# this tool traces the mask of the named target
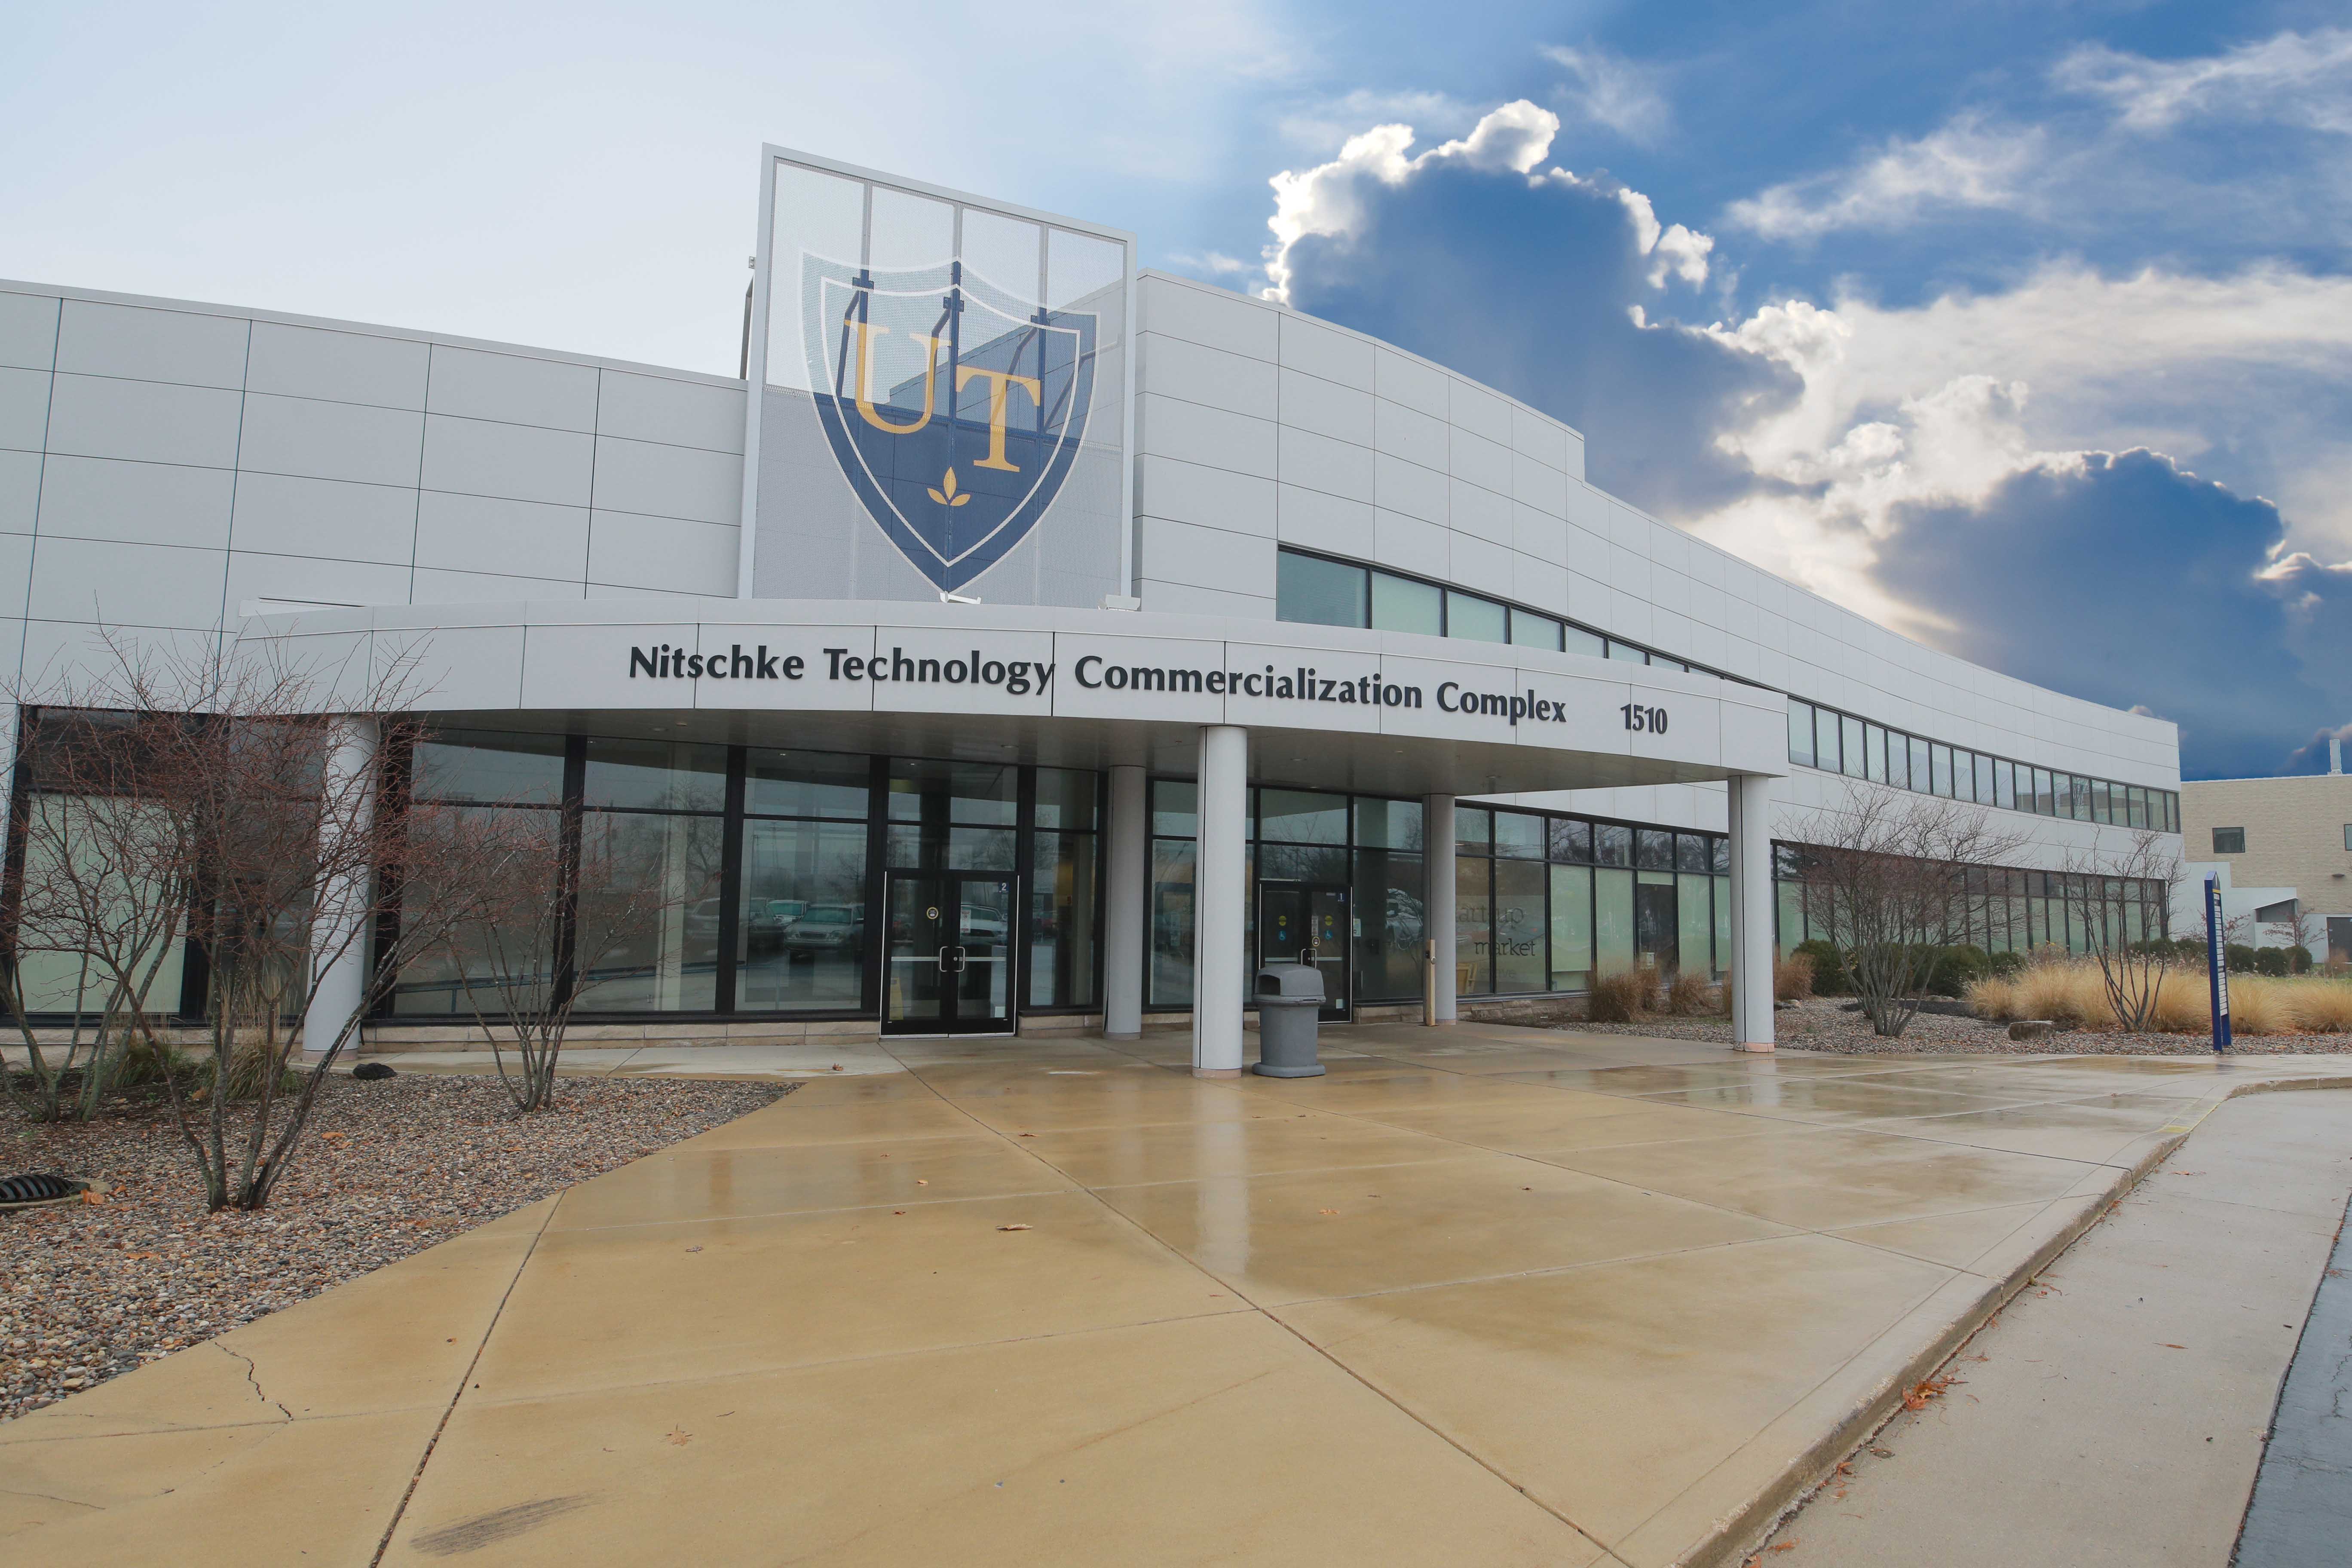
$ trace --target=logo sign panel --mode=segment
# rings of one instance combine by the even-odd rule
[[[1055,500],[1076,458],[1093,400],[1098,318],[1089,311],[1055,310],[982,278],[958,260],[922,269],[886,271],[803,253],[800,286],[809,381],[832,455],[867,513],[905,558],[942,591],[955,591],[976,578],[1026,537]]]

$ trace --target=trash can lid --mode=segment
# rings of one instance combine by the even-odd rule
[[[1284,963],[1265,965],[1256,973],[1255,994],[1262,997],[1271,996],[1289,999],[1323,1001],[1325,995],[1323,976],[1319,968],[1312,964]]]

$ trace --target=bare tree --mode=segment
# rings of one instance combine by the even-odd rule
[[[2151,829],[2135,830],[2122,850],[2090,849],[2070,852],[2063,863],[2073,901],[2083,910],[2086,940],[2098,968],[2108,1004],[2121,1029],[2140,1033],[2153,1026],[2164,984],[2179,961],[2177,950],[2147,924],[2147,910],[2169,910],[2184,871],[2172,838]],[[2134,935],[2130,910],[2137,903],[2143,910],[2137,936]],[[2161,903],[2147,901],[2151,887]]]
[[[443,926],[467,916],[478,898],[478,859],[461,832],[415,832],[415,821],[377,810],[374,770],[329,766],[335,712],[396,716],[409,707],[410,668],[400,660],[371,675],[299,665],[274,646],[156,644],[106,634],[100,668],[57,683],[53,699],[76,710],[109,713],[119,752],[98,821],[128,826],[88,841],[72,835],[79,809],[66,811],[58,854],[26,871],[16,923],[51,952],[70,930],[112,984],[110,1009],[138,1020],[151,975],[117,952],[136,943],[85,919],[77,929],[57,911],[135,889],[160,909],[186,912],[189,941],[208,963],[207,1050],[195,1076],[166,1069],[164,1088],[212,1207],[263,1208],[294,1157],[324,1078],[400,966],[439,942]],[[359,963],[394,890],[412,883],[437,889],[433,897],[411,900],[349,1016],[332,1021],[331,1038],[310,1041],[314,1060],[305,1072],[292,1067],[310,998],[321,976],[345,961]],[[397,749],[415,728],[412,720],[380,718],[385,740]],[[77,894],[72,865],[100,864],[92,895]],[[18,980],[11,1005],[26,1035],[26,987]]]
[[[552,1102],[557,1068],[573,1014],[583,999],[618,969],[647,970],[677,956],[683,944],[673,925],[716,884],[718,868],[629,831],[643,821],[568,805],[561,808],[478,807],[497,848],[483,858],[494,871],[469,915],[446,927],[439,952],[491,1045],[497,1071],[520,1110],[541,1111]],[[649,954],[650,964],[628,962]]]
[[[1989,872],[2015,858],[2024,836],[1995,828],[1984,809],[1937,797],[1879,789],[1855,789],[1843,807],[1822,810],[1796,826],[1797,860],[1807,925],[1834,947],[1877,1036],[1898,1037],[1916,1015],[1943,947],[1980,920],[1990,899]]]

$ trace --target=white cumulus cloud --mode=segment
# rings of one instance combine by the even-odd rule
[[[1573,173],[1558,167],[1538,173],[1561,127],[1558,114],[1521,99],[1501,105],[1481,117],[1467,134],[1412,154],[1415,129],[1402,122],[1377,125],[1348,139],[1333,160],[1308,169],[1278,173],[1269,182],[1276,194],[1276,210],[1267,224],[1275,237],[1265,252],[1268,299],[1287,300],[1290,277],[1289,249],[1306,237],[1349,237],[1364,227],[1367,198],[1382,188],[1398,188],[1423,169],[1448,163],[1486,173],[1507,173],[1528,176],[1532,185],[1549,180],[1583,184]],[[1650,283],[1662,288],[1670,276],[1696,286],[1706,281],[1714,239],[1679,223],[1662,226],[1647,196],[1626,188],[1607,185],[1633,216],[1643,250],[1652,258]]]

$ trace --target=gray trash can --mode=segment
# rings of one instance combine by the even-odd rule
[[[1317,1060],[1318,1016],[1324,1002],[1323,978],[1319,969],[1310,963],[1271,964],[1258,970],[1255,989],[1260,1021],[1261,1058],[1253,1069],[1259,1074],[1281,1078],[1300,1078],[1324,1075],[1327,1069]]]

